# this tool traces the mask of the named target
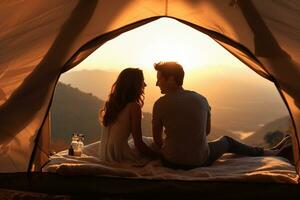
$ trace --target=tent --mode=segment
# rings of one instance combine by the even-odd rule
[[[0,152],[0,173],[39,171],[50,155],[48,151],[50,136],[49,118],[48,114],[56,84],[61,74],[74,67],[104,43],[127,31],[162,17],[169,17],[177,20],[208,35],[261,76],[273,82],[286,105],[293,123],[294,130],[292,136],[295,164],[298,175],[300,170],[299,150],[300,124],[300,2],[296,0],[285,1],[281,0],[155,0],[148,1],[138,0],[88,0],[74,0],[70,1],[60,0],[43,1],[35,0],[9,0],[0,2]]]

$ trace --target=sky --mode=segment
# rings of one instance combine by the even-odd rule
[[[73,70],[90,69],[101,69],[111,71],[118,71],[123,68],[130,67],[138,67],[144,70],[153,70],[153,63],[161,61],[176,61],[183,65],[185,71],[189,72],[205,68],[211,66],[228,65],[228,68],[235,68],[245,64],[243,64],[209,37],[202,33],[193,29],[188,26],[181,23],[174,19],[164,18],[160,19],[145,25],[128,32],[124,33],[115,39],[107,42],[92,54],[78,66]]]

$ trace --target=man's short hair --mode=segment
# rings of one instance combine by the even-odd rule
[[[182,66],[176,62],[158,62],[160,63],[155,63],[154,66],[155,70],[156,70],[161,73],[162,76],[166,79],[167,79],[173,76],[175,81],[178,84],[176,85],[182,86],[183,84],[184,75],[184,71]]]

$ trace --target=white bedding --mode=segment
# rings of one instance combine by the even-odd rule
[[[279,157],[238,157],[227,154],[218,160],[210,167],[201,167],[190,170],[175,170],[164,167],[161,165],[160,161],[152,161],[147,163],[142,166],[135,166],[127,164],[121,164],[117,163],[113,164],[100,161],[97,157],[97,153],[99,142],[86,146],[84,153],[81,157],[69,156],[67,155],[67,151],[63,151],[51,157],[49,162],[43,169],[43,171],[56,173],[64,175],[90,175],[99,176],[122,177],[140,179],[173,180],[195,181],[202,180],[225,181],[258,182],[273,182],[297,184],[299,178],[295,170],[295,167],[289,163],[286,159]]]

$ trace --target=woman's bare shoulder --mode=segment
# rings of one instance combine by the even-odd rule
[[[127,105],[132,112],[140,112],[141,111],[141,107],[139,103],[137,102],[129,102],[128,105]]]
[[[137,108],[141,108],[140,104],[138,102],[132,101],[134,102],[129,102],[128,105],[130,107]]]

